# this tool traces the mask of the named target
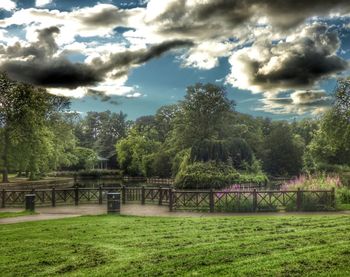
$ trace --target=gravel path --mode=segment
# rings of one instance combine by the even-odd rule
[[[290,213],[281,212],[259,213],[223,213],[177,212],[169,212],[169,208],[165,206],[130,204],[122,205],[121,215],[148,216],[179,217],[190,217],[235,216],[277,216],[296,215],[300,216],[321,215],[350,215],[350,211],[334,212],[312,212]],[[46,220],[75,217],[86,215],[97,215],[106,214],[106,205],[81,205],[79,206],[46,207],[42,207],[35,209],[38,214],[34,215],[22,216],[0,219],[0,224],[9,224],[23,222]],[[0,209],[0,212],[14,212],[24,210],[22,209],[17,209],[9,208],[7,209]]]

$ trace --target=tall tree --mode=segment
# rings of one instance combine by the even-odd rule
[[[296,136],[291,132],[291,128],[287,122],[274,122],[272,126],[271,132],[265,137],[264,148],[264,158],[263,156],[264,167],[267,172],[273,175],[282,176],[291,176],[299,174],[302,168],[302,158],[304,146],[303,142],[300,138],[300,136]]]
[[[21,155],[22,165],[27,164],[31,172],[33,179],[38,170],[39,164],[43,164],[43,155],[47,157],[49,154],[51,146],[50,135],[50,131],[47,125],[48,119],[58,112],[65,110],[69,107],[69,100],[66,98],[48,94],[45,89],[36,88],[30,85],[14,82],[8,79],[6,75],[0,74],[0,81],[1,94],[0,99],[0,118],[2,133],[1,131],[3,141],[2,152],[3,182],[8,182],[8,172],[11,166],[9,163],[10,157],[15,155],[18,160]],[[18,150],[24,150],[21,154]]]
[[[126,133],[130,126],[130,122],[126,118],[126,114],[122,113],[113,113],[109,111],[103,112],[88,112],[85,118],[84,118],[77,124],[76,129],[76,134],[80,142],[80,146],[87,148],[94,149],[100,156],[105,157],[109,157],[115,154],[115,145],[117,141],[126,136]]]
[[[197,143],[206,139],[222,139],[226,137],[230,128],[231,121],[233,116],[232,112],[234,108],[234,102],[228,99],[226,90],[224,88],[211,84],[204,84],[199,83],[194,86],[188,86],[185,100],[180,102],[180,110],[176,119],[176,125],[174,134],[177,145],[180,149],[191,147]]]

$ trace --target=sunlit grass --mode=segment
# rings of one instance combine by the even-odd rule
[[[27,211],[23,211],[19,212],[0,212],[0,219],[3,218],[8,218],[21,216],[30,215],[36,214],[35,212]]]
[[[260,216],[189,218],[179,218],[104,216],[85,217],[70,219],[4,225],[0,226],[0,247],[1,251],[0,262],[0,271],[2,276],[52,276],[60,274],[71,276],[248,276],[350,276],[350,216],[332,216],[284,216],[266,217]]]

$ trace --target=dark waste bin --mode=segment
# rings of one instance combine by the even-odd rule
[[[35,211],[35,194],[26,194],[25,197],[25,210],[30,211]]]
[[[120,213],[120,193],[107,193],[107,213],[110,214],[115,214]]]

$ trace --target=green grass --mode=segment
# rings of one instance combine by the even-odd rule
[[[15,217],[29,215],[37,214],[34,212],[26,211],[23,211],[19,212],[0,212],[0,219],[5,218]]]
[[[350,204],[339,204],[338,207],[339,210],[350,210]]]
[[[61,220],[13,224],[0,226],[0,268],[1,276],[54,276],[60,274],[64,276],[350,276],[350,216],[345,215],[289,216],[269,216],[216,217],[194,218],[177,218],[110,216],[106,215],[65,219]]]

